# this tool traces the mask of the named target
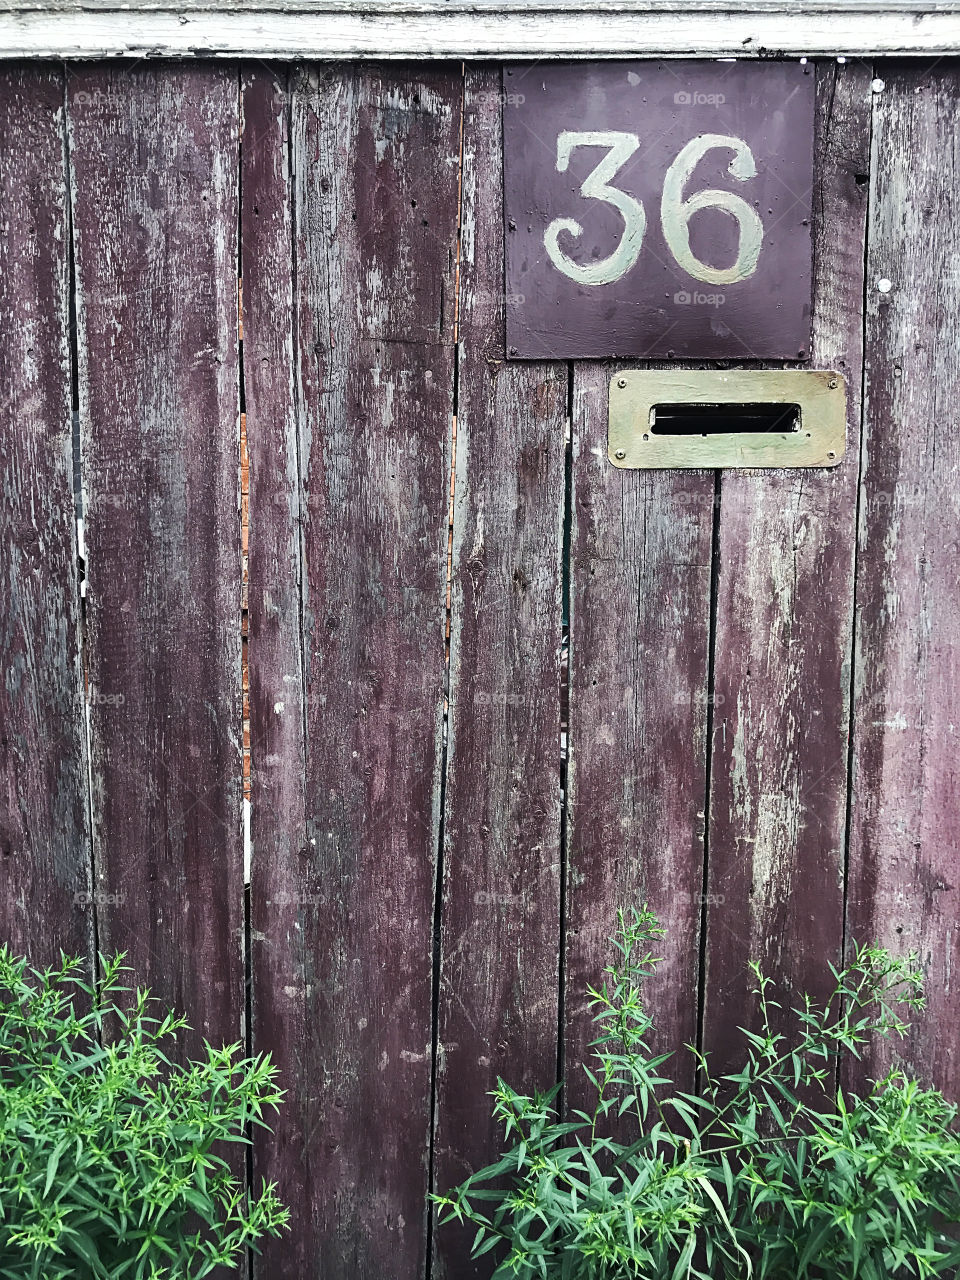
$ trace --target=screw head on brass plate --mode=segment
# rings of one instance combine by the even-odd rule
[[[846,389],[843,377],[833,370],[633,370],[610,381],[608,429],[608,456],[615,466],[630,469],[802,468],[838,466],[844,455],[846,426]]]

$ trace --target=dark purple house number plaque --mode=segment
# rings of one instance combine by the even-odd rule
[[[809,353],[811,319],[813,150],[815,85],[812,66],[792,62],[668,62],[513,67],[504,73],[504,129],[507,355],[521,358],[654,357],[806,359]]]

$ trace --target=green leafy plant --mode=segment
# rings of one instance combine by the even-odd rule
[[[219,1264],[236,1267],[244,1250],[265,1234],[278,1234],[289,1218],[272,1184],[264,1184],[252,1204],[225,1157],[223,1144],[248,1143],[247,1126],[266,1126],[263,1113],[282,1099],[269,1058],[241,1059],[239,1045],[216,1048],[206,1045],[204,1058],[181,1065],[171,1062],[163,1050],[187,1023],[170,1013],[154,1018],[148,991],[123,986],[123,956],[102,961],[102,977],[95,990],[82,982],[79,959],[62,958],[60,967],[36,971],[4,947],[0,948],[0,1276],[5,1280],[185,1280],[206,1276]]]
[[[951,1233],[960,1218],[960,1139],[956,1130],[957,1108],[895,1069],[856,1097],[836,1089],[838,1055],[857,1054],[872,1034],[904,1035],[903,1009],[924,1007],[917,958],[897,959],[878,947],[859,947],[850,966],[832,971],[835,989],[820,1008],[806,997],[794,1012],[798,1032],[792,1043],[772,1029],[778,1008],[771,979],[751,965],[762,1031],[744,1031],[743,1069],[714,1079],[707,1058],[690,1045],[700,1082],[696,1094],[676,1088],[662,1071],[669,1056],[650,1052],[651,1020],[644,1010],[640,990],[659,962],[649,948],[663,931],[647,908],[620,917],[616,961],[590,996],[597,1030],[593,1062],[582,1065],[594,1107],[561,1121],[555,1113],[559,1086],[531,1097],[519,1094],[500,1079],[492,1097],[508,1148],[500,1161],[472,1175],[448,1195],[436,1196],[441,1222],[458,1221],[475,1227],[474,1256],[490,1254],[499,1262],[495,1276],[548,1280],[796,1280],[831,1277],[847,1280],[901,1280],[956,1273],[960,1251]]]

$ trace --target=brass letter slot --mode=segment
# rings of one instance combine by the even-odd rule
[[[757,468],[824,467],[838,465],[844,453],[846,416],[845,384],[841,375],[833,371],[785,370],[694,371],[673,369],[667,370],[632,370],[615,376],[610,385],[608,446],[611,463],[622,468]]]

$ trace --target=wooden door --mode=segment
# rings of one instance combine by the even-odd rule
[[[498,1154],[487,1094],[499,1074],[526,1091],[568,1075],[564,1105],[575,1107],[588,1024],[585,992],[607,961],[617,907],[648,900],[667,928],[661,980],[648,993],[664,1049],[692,1042],[731,1063],[738,1025],[753,1024],[746,961],[756,957],[793,992],[816,992],[855,939],[920,950],[930,1008],[900,1053],[955,1097],[957,814],[953,742],[958,720],[955,395],[958,227],[954,133],[960,78],[955,62],[817,64],[813,365],[843,371],[849,392],[846,458],[832,471],[623,472],[606,461],[608,383],[631,362],[509,360],[504,348],[502,125],[505,94],[523,92],[510,66],[367,64],[284,67],[198,63],[12,69],[0,85],[7,233],[0,240],[0,449],[3,605],[0,765],[0,937],[41,964],[58,951],[127,948],[139,978],[190,1016],[195,1033],[273,1053],[288,1095],[274,1136],[257,1139],[253,1175],[276,1178],[294,1214],[291,1234],[253,1261],[253,1274],[337,1280],[465,1280],[490,1274],[455,1228],[436,1231],[425,1198]],[[240,414],[250,456],[246,597],[238,479]],[[244,679],[249,685],[250,830],[244,847]]]

